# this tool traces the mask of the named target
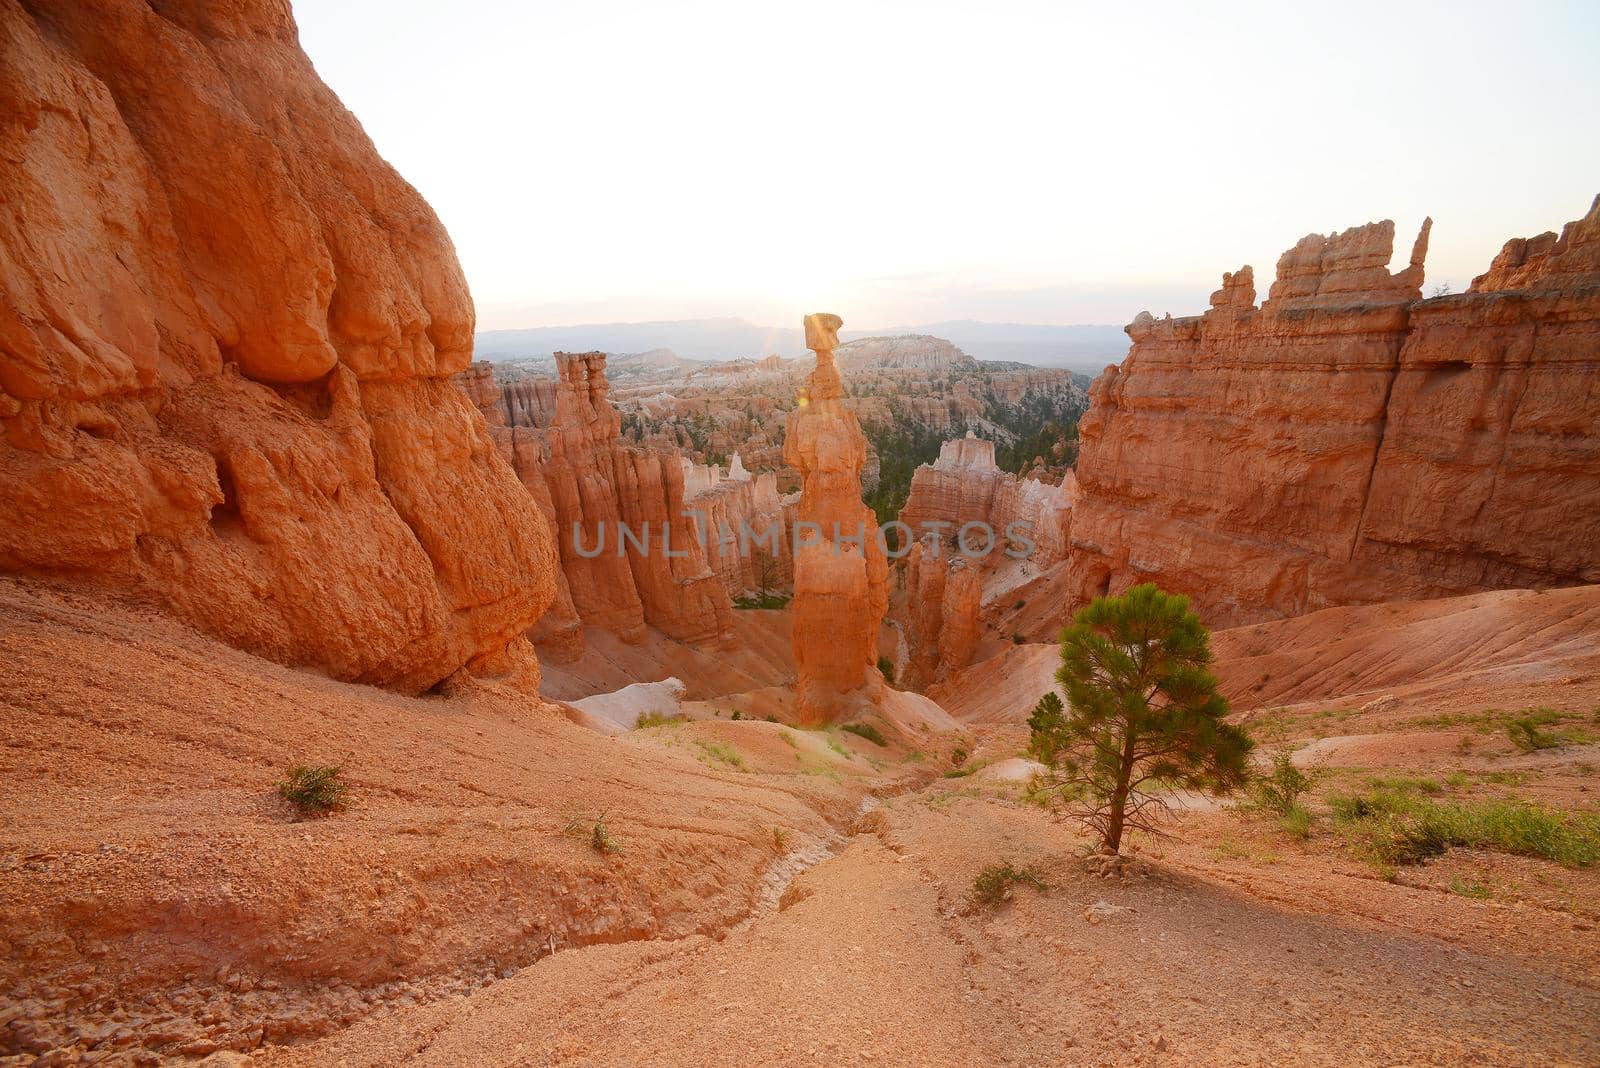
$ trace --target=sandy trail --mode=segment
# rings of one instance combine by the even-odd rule
[[[1600,984],[1590,932],[1576,931],[1564,913],[1516,925],[1556,949],[1545,955],[1516,944],[1490,904],[1329,872],[1315,855],[1243,877],[1190,848],[1149,857],[1124,878],[1100,879],[1083,868],[1073,830],[1000,795],[973,797],[936,785],[887,803],[839,853],[798,877],[783,907],[725,938],[584,948],[557,954],[468,997],[380,1015],[316,1045],[272,1051],[263,1064],[728,1065],[762,1063],[1014,1065],[1129,1063],[1594,1063],[1600,1053]],[[1035,866],[1051,886],[1047,895],[1023,887],[999,909],[973,908],[967,894],[976,870],[1002,856]],[[1133,911],[1097,924],[1084,910],[1101,900]],[[1361,897],[1375,909],[1349,912]]]

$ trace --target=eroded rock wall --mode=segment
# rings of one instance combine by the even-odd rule
[[[475,364],[457,377],[457,386],[482,411],[487,427],[555,531],[561,571],[553,607],[531,634],[542,650],[565,661],[583,653],[582,624],[605,628],[633,643],[645,639],[647,623],[673,638],[702,644],[726,642],[731,631],[731,602],[710,554],[716,550],[708,538],[702,542],[686,487],[686,475],[694,486],[710,478],[704,469],[689,473],[673,454],[621,445],[619,414],[610,402],[605,353],[555,354],[560,381],[523,379],[496,385],[491,365]]]
[[[1211,626],[1228,626],[1340,605],[1450,595],[1509,586],[1552,586],[1599,582],[1600,578],[1600,206],[1599,199],[1586,217],[1556,235],[1513,241],[1465,294],[1420,300],[1426,224],[1405,270],[1389,273],[1393,224],[1370,224],[1330,237],[1308,236],[1282,257],[1268,299],[1257,308],[1250,268],[1228,275],[1204,316],[1157,320],[1144,313],[1127,329],[1134,343],[1128,357],[1096,380],[1083,421],[1070,554],[1077,601],[1147,580],[1192,597]]]
[[[898,516],[919,538],[929,533],[941,537],[950,551],[962,551],[960,531],[965,524],[982,524],[994,533],[992,546],[979,528],[969,531],[964,549],[997,563],[1006,548],[1027,553],[1027,542],[1034,544],[1028,558],[1041,569],[1064,559],[1070,528],[1075,480],[1070,469],[1059,486],[1002,472],[995,463],[994,443],[968,433],[966,437],[944,442],[937,461],[919,466],[913,473],[908,499]],[[1013,530],[1019,537],[1009,540],[1007,530]]]
[[[27,7],[0,3],[0,183],[9,209],[0,218],[0,561],[5,570],[121,588],[155,598],[182,619],[237,646],[286,663],[318,666],[339,677],[410,689],[428,688],[467,665],[498,673],[533,664],[522,635],[552,601],[556,567],[549,529],[449,377],[469,364],[474,310],[449,239],[430,208],[385,162],[302,54],[287,5],[246,0],[227,5],[117,1]]]

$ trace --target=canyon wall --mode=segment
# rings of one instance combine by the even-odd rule
[[[555,556],[548,527],[449,378],[470,362],[474,312],[452,245],[432,210],[385,162],[303,55],[286,3],[148,4],[131,0],[36,5],[0,1],[0,179],[8,208],[0,217],[0,569],[123,590],[157,601],[181,619],[247,651],[351,679],[418,691],[464,668],[537,677],[525,633],[555,595]]]
[[[847,715],[861,693],[876,686],[877,631],[887,606],[887,559],[878,537],[875,517],[862,501],[860,477],[868,446],[855,416],[843,405],[843,387],[833,356],[841,320],[831,314],[806,316],[806,343],[816,354],[816,368],[807,380],[806,394],[787,424],[784,458],[802,476],[802,490],[794,515],[797,524],[793,638],[797,672],[796,690],[799,722],[810,725],[835,721]]]
[[[1066,555],[1076,481],[1069,470],[1058,487],[1032,478],[1020,479],[996,467],[994,443],[968,433],[966,437],[942,443],[939,458],[932,464],[921,465],[914,471],[907,502],[897,517],[920,538],[926,531],[940,534],[951,549],[958,548],[958,532],[965,523],[987,524],[997,540],[992,556],[997,557],[1006,544],[1006,532],[1016,524],[1035,545],[1029,559],[1042,569],[1060,561]],[[966,539],[968,547],[979,553],[984,547],[984,534],[974,529]],[[1015,544],[1020,551],[1026,546],[1019,540]]]
[[[732,609],[723,574],[736,570],[719,555],[720,546],[702,535],[691,491],[712,492],[708,471],[683,464],[673,452],[622,446],[619,415],[610,400],[604,353],[555,354],[560,381],[525,379],[497,384],[489,364],[475,364],[457,376],[457,386],[481,411],[488,431],[555,532],[561,567],[552,609],[531,633],[543,653],[564,662],[583,653],[583,624],[605,628],[632,643],[644,640],[647,624],[678,640],[702,644],[721,644],[731,638]],[[717,516],[737,522],[747,497],[751,515],[768,501],[733,489],[717,495]],[[771,491],[770,511],[778,509],[774,482],[762,484]]]
[[[1390,274],[1393,223],[1370,224],[1328,237],[1310,235],[1282,256],[1267,300],[1257,307],[1250,268],[1225,276],[1205,315],[1175,319],[1141,315],[1127,329],[1134,343],[1127,358],[1096,380],[1080,431],[1079,485],[1071,530],[1070,562],[1076,602],[1146,580],[1191,596],[1209,625],[1227,626],[1347,604],[1458,594],[1495,588],[1600,582],[1600,255],[1599,198],[1587,216],[1556,234],[1511,242],[1465,294],[1419,299],[1428,223],[1419,236],[1406,269]]]

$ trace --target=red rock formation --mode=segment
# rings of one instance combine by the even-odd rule
[[[907,557],[905,619],[903,625],[908,653],[897,680],[904,689],[919,691],[970,664],[980,633],[981,583],[977,566],[965,557],[951,555],[936,539],[928,538],[913,545]]]
[[[947,575],[948,552],[944,552],[942,543],[930,538],[914,543],[906,559],[904,575],[907,594],[902,610],[901,630],[904,635],[906,655],[899,667],[897,682],[904,689],[921,691],[939,675],[939,632],[942,622],[944,587]],[[936,544],[942,553],[937,563],[932,555]]]
[[[299,49],[287,5],[243,0],[226,6],[105,0],[96,4],[0,5],[0,179],[9,209],[0,219],[0,268],[7,292],[0,316],[0,568],[144,592],[188,622],[243,648],[287,663],[317,665],[340,677],[411,689],[427,688],[467,665],[496,671],[532,661],[521,635],[552,600],[555,562],[548,530],[448,378],[469,363],[473,307],[447,236],[428,206],[381,158]]]
[[[994,443],[969,434],[965,438],[944,442],[936,463],[919,466],[914,473],[908,498],[898,517],[919,537],[936,532],[951,550],[998,560],[1008,544],[1006,531],[1013,528],[1019,537],[1012,546],[1018,551],[1026,551],[1024,539],[1035,544],[1029,559],[1042,568],[1064,559],[1071,520],[1072,495],[1075,485],[1070,470],[1059,488],[1033,478],[1020,479],[997,468],[994,458]],[[960,529],[968,523],[987,526],[997,540],[991,544],[981,529],[972,529],[961,546]]]
[[[784,458],[800,474],[804,483],[795,514],[797,550],[795,562],[794,633],[799,717],[804,724],[826,723],[844,715],[875,685],[876,634],[887,605],[887,561],[878,537],[875,517],[861,499],[860,476],[868,446],[856,419],[843,404],[843,387],[833,359],[840,319],[823,313],[805,318],[807,344],[818,357],[801,406],[787,422]]]
[[[679,640],[710,644],[726,641],[731,627],[731,603],[717,571],[711,567],[686,495],[683,466],[670,454],[620,445],[620,417],[610,401],[604,353],[556,354],[560,383],[522,379],[495,387],[489,365],[475,365],[457,378],[457,386],[478,405],[491,432],[555,530],[562,575],[551,612],[531,633],[543,651],[567,661],[583,652],[582,623],[605,628],[634,643],[645,638],[646,623]]]
[[[942,623],[939,633],[939,679],[968,666],[978,643],[981,584],[977,568],[964,558],[957,556],[949,559],[942,601]]]
[[[792,531],[787,523],[774,472],[753,476],[743,469],[739,453],[734,454],[729,475],[723,478],[715,470],[685,463],[686,481],[692,469],[699,492],[688,495],[685,506],[705,533],[708,561],[730,595],[737,596],[760,590],[778,590],[792,583]]]
[[[1128,358],[1096,380],[1084,421],[1070,552],[1077,600],[1147,580],[1192,596],[1210,625],[1224,626],[1350,604],[1512,587],[1600,582],[1600,387],[1600,205],[1583,219],[1555,235],[1511,242],[1468,293],[1419,301],[1427,224],[1405,271],[1387,272],[1394,226],[1387,222],[1302,241],[1281,258],[1269,298],[1258,310],[1249,268],[1228,276],[1203,317],[1156,320],[1143,313],[1127,329],[1134,342]]]

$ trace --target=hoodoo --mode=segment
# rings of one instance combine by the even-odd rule
[[[876,655],[878,629],[887,606],[887,563],[872,511],[862,502],[860,480],[868,445],[856,418],[843,403],[844,392],[834,357],[841,318],[820,312],[804,318],[806,344],[816,354],[816,368],[808,378],[805,394],[787,429],[783,459],[802,476],[802,490],[797,510],[793,644],[797,666],[797,695],[800,721],[810,724],[834,722],[873,688],[882,686],[872,668]]]
[[[604,352],[555,353],[559,382],[552,391],[542,380],[495,386],[491,367],[477,363],[457,378],[457,385],[476,404],[494,439],[555,529],[560,563],[555,606],[532,634],[543,652],[559,660],[571,660],[584,650],[581,623],[604,628],[633,643],[645,639],[647,624],[676,639],[704,645],[726,643],[731,622],[731,600],[711,559],[722,546],[706,536],[693,491],[707,488],[688,484],[682,460],[658,450],[628,447],[620,443],[620,415],[610,399]],[[771,477],[764,484],[766,515],[779,510]]]

